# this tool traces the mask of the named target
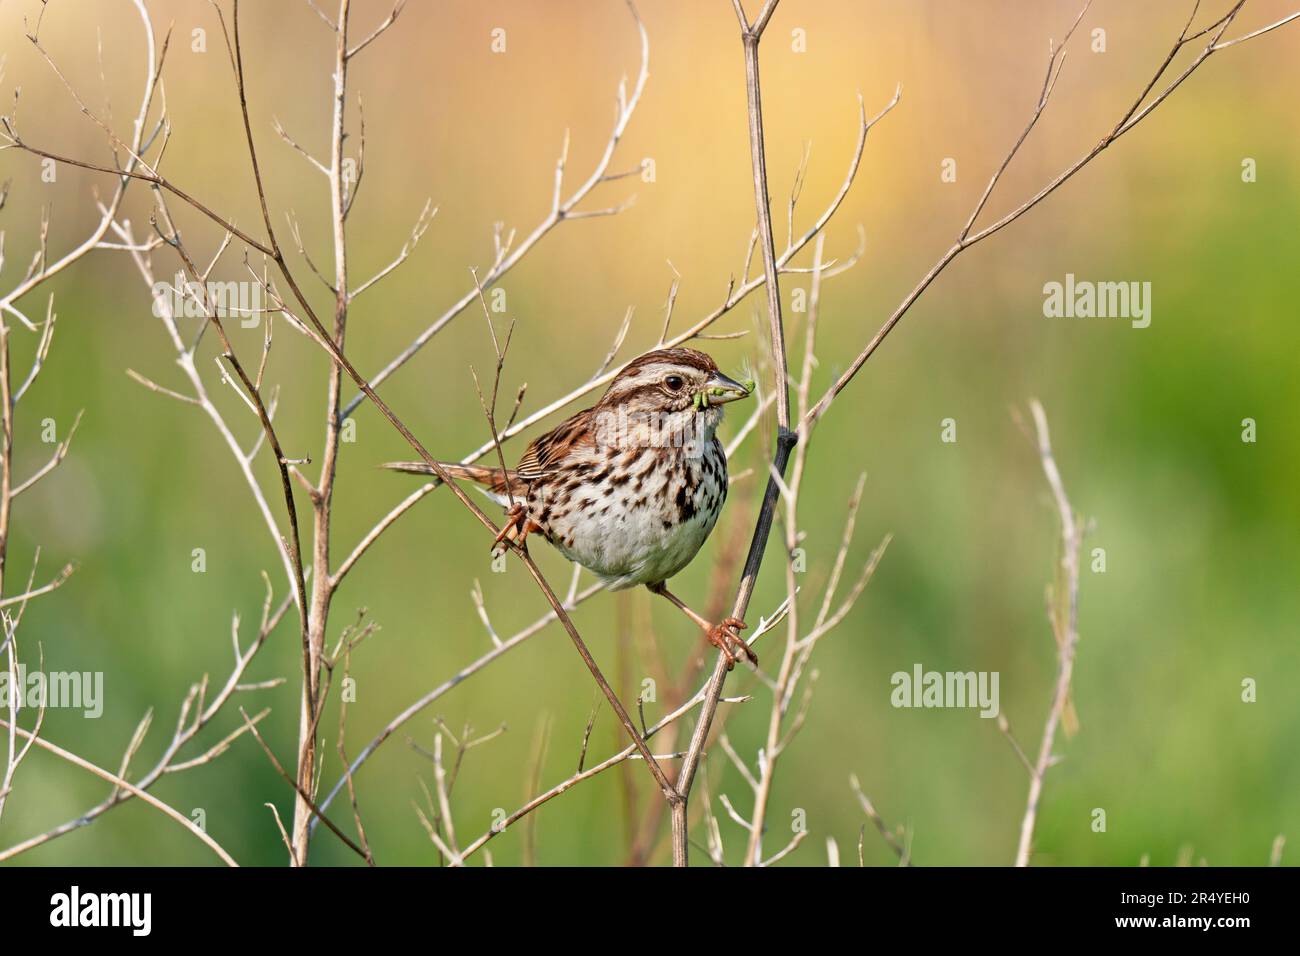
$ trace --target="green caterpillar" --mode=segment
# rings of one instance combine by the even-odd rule
[[[695,406],[702,410],[710,406],[710,395],[719,396],[726,394],[726,389],[721,387],[714,387],[698,393],[694,396],[693,403]],[[740,382],[750,394],[753,392],[756,386],[755,380],[751,379],[745,379]]]

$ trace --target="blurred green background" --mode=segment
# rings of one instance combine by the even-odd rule
[[[1026,747],[1036,746],[1056,666],[1042,599],[1056,557],[1057,525],[1036,456],[1008,413],[1035,395],[1045,404],[1066,486],[1108,559],[1105,574],[1084,573],[1074,697],[1082,726],[1048,777],[1033,858],[1037,864],[1172,864],[1182,851],[1213,864],[1265,864],[1275,835],[1300,836],[1297,473],[1300,128],[1294,119],[1300,34],[1292,27],[1215,56],[1148,120],[1032,213],[960,258],[924,296],[837,403],[813,439],[802,516],[808,559],[803,605],[815,611],[858,472],[869,474],[851,568],[889,531],[895,540],[854,612],[819,648],[813,709],[775,777],[767,850],[785,844],[792,810],[805,810],[811,836],[786,862],[821,865],[830,836],[853,861],[862,817],[847,783],[855,772],[887,821],[908,827],[917,864],[1010,864],[1029,780],[995,723],[967,710],[894,710],[889,675],[912,668],[1000,671],[1002,708]],[[104,671],[107,700],[101,720],[51,711],[45,736],[113,769],[147,707],[156,719],[135,766],[153,765],[190,681],[229,673],[231,612],[241,612],[249,638],[270,572],[279,599],[287,582],[232,459],[200,412],[140,388],[125,369],[184,388],[146,290],[123,252],[97,252],[51,284],[60,323],[46,371],[19,407],[15,454],[21,475],[46,460],[40,421],[85,415],[66,463],[16,504],[8,591],[21,586],[39,544],[44,572],[75,560],[76,576],[28,610],[20,635],[31,667],[39,640],[48,670]],[[416,2],[351,68],[351,127],[364,100],[367,167],[350,228],[354,284],[395,256],[427,196],[440,212],[410,262],[359,300],[351,314],[347,351],[362,372],[375,371],[470,286],[469,268],[491,264],[493,221],[527,232],[547,213],[563,130],[572,131],[568,185],[584,180],[609,135],[617,80],[637,70],[636,34],[621,2]],[[1034,105],[1048,49],[1078,11],[1074,2],[786,2],[761,46],[769,164],[780,246],[786,200],[805,142],[814,144],[796,224],[803,230],[834,196],[853,148],[858,91],[874,114],[902,81],[903,103],[872,132],[857,181],[827,232],[827,256],[846,257],[866,229],[863,262],[825,285],[817,386],[829,383],[951,241]],[[636,309],[624,359],[655,342],[673,269],[682,274],[675,329],[713,310],[742,261],[753,220],[741,48],[729,3],[646,0],[651,79],[612,169],[654,158],[655,182],[628,178],[599,187],[586,208],[637,198],[622,216],[562,223],[503,282],[516,332],[502,393],[528,382],[525,413],[564,393],[598,366],[628,305]],[[429,781],[433,720],[507,732],[467,756],[453,796],[457,833],[466,840],[575,767],[595,688],[561,629],[554,626],[450,692],[389,740],[356,780],[378,862],[428,865],[437,859],[412,807]],[[348,742],[352,753],[398,711],[492,646],[469,597],[476,578],[501,635],[534,621],[546,606],[520,566],[492,574],[482,529],[443,491],[400,520],[347,579],[334,604],[331,638],[364,607],[382,629],[356,654]],[[326,183],[272,133],[273,115],[308,149],[326,154],[333,37],[306,4],[284,2],[241,10],[251,110],[277,225],[293,210],[315,261],[330,269]],[[1052,103],[987,209],[1000,216],[1097,141],[1126,110],[1184,23],[1190,4],[1098,2],[1082,23]],[[175,182],[261,235],[229,66],[209,4],[150,3],[160,29],[175,23],[165,89],[174,132],[164,169]],[[468,310],[381,390],[435,455],[457,459],[487,435],[468,368],[490,369],[493,353],[480,313]],[[244,864],[284,863],[268,800],[289,820],[293,795],[247,736],[211,765],[163,779],[156,794],[186,813],[203,807],[210,833]],[[50,3],[40,39],[93,109],[108,102],[124,136],[143,76],[141,29],[128,3]],[[635,762],[582,785],[536,814],[536,859],[543,864],[621,864],[628,856],[629,808],[642,821],[657,795]],[[4,102],[21,86],[17,128],[33,145],[108,162],[106,144],[22,34],[38,3],[0,2]],[[66,250],[94,224],[93,188],[109,191],[107,178],[64,166],[45,184],[34,157],[0,152],[8,290],[33,254],[42,205],[51,205],[50,249]],[[666,605],[641,592],[595,597],[574,618],[629,702],[650,670],[644,652],[652,628],[673,671],[702,650],[698,633]],[[18,860],[27,864],[213,864],[210,851],[137,801]],[[414,485],[374,467],[410,451],[368,404],[338,468],[335,560]],[[22,768],[0,829],[3,847],[76,816],[105,795],[103,782],[39,752]],[[288,455],[320,456],[326,365],[319,350],[280,323],[267,378],[281,387],[278,427]],[[1153,323],[1043,317],[1042,285],[1065,277],[1153,283]],[[264,736],[288,765],[297,739],[299,640],[287,618],[249,674],[290,680],[243,703],[273,708]],[[719,532],[675,586],[690,603],[705,604],[713,565],[752,512],[753,478],[735,488]],[[728,688],[757,698],[727,710],[730,739],[751,762],[766,730],[768,692],[737,670]],[[706,779],[732,863],[744,837],[716,803],[721,791],[748,813],[748,787],[714,746]],[[257,425],[216,375],[210,335],[200,369],[246,443]],[[772,546],[749,619],[770,611],[783,595],[780,545]],[[726,369],[751,361],[762,344],[753,336],[705,344]],[[616,720],[600,709],[588,763],[624,745]],[[522,862],[527,832],[518,826],[488,845],[498,866]],[[210,223],[181,212],[187,242],[206,257],[220,238]],[[1250,2],[1237,33],[1284,16],[1288,3]],[[713,330],[751,330],[762,299],[754,295]],[[349,865],[357,859],[321,830],[312,860]],[[358,0],[352,30],[361,37],[389,11],[382,3]],[[338,776],[333,707],[324,719],[327,784]],[[559,588],[568,583],[566,564],[542,546],[533,550]],[[133,186],[126,213],[145,232],[151,199]],[[894,857],[868,827],[866,862],[889,866]],[[36,336],[15,330],[15,366],[24,370]],[[257,465],[273,507],[279,487],[265,451]],[[239,724],[233,707],[203,737],[210,744]],[[255,359],[262,331],[238,330],[235,344]],[[759,464],[760,444],[749,442],[732,470]],[[541,771],[531,766],[543,725],[551,731]],[[940,420],[957,419],[958,442],[940,443]],[[308,290],[325,310],[331,297],[301,268]],[[1240,701],[1245,677],[1258,681],[1258,702]],[[939,181],[944,158],[957,160],[957,182]],[[506,29],[506,54],[489,49],[494,27]],[[802,315],[790,314],[790,341],[801,348]],[[1258,442],[1240,440],[1245,417],[1258,422]],[[779,635],[769,636],[763,662],[779,661]],[[1094,28],[1106,30],[1106,52],[1088,49]],[[1241,181],[1245,157],[1257,161],[1258,182]],[[1107,833],[1090,829],[1096,807],[1107,810]],[[190,570],[196,547],[207,550],[206,573]],[[194,28],[207,30],[207,52],[192,51]],[[786,303],[807,275],[782,279]],[[220,276],[242,277],[236,252]],[[43,294],[21,304],[42,315]]]

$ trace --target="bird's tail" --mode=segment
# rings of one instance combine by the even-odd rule
[[[480,485],[487,496],[504,507],[508,505],[511,489],[517,497],[523,490],[523,485],[514,472],[497,468],[446,462],[439,462],[440,467],[452,477],[471,481]],[[436,475],[433,468],[423,461],[412,462],[391,462],[383,464],[383,468],[404,473],[431,477]]]

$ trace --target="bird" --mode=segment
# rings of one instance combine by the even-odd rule
[[[598,402],[531,441],[515,469],[446,462],[438,463],[451,477],[473,482],[505,510],[506,520],[493,545],[496,554],[512,544],[522,547],[530,534],[539,534],[565,557],[590,571],[611,591],[641,586],[671,602],[702,629],[709,642],[723,653],[729,671],[742,655],[756,667],[757,655],[739,633],[748,625],[733,616],[714,623],[697,613],[668,589],[666,582],[693,561],[716,524],[728,492],[726,451],[716,434],[726,404],[751,396],[755,387],[753,380],[738,381],[722,373],[712,356],[697,350],[677,346],[649,351],[631,360],[616,374]],[[386,462],[386,469],[425,476],[436,474],[428,462]]]

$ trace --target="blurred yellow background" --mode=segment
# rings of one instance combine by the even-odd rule
[[[855,772],[887,821],[908,826],[917,864],[1010,864],[1029,781],[995,724],[967,710],[894,710],[888,676],[912,668],[1000,671],[1002,709],[1026,746],[1037,743],[1056,665],[1043,605],[1058,533],[1036,456],[1008,414],[1035,395],[1046,405],[1067,490],[1096,526],[1085,547],[1106,549],[1107,572],[1084,574],[1074,697],[1082,726],[1048,777],[1036,844],[1036,864],[1173,864],[1183,847],[1212,864],[1264,864],[1275,834],[1300,835],[1297,475],[1300,125],[1294,120],[1300,30],[1294,26],[1217,54],[1146,121],[1021,221],[964,254],[929,290],[832,409],[814,438],[802,516],[810,565],[803,600],[816,607],[858,472],[868,472],[853,565],[889,531],[895,539],[854,613],[817,651],[819,678],[808,722],[777,773],[767,845],[781,847],[794,809],[805,810],[811,836],[786,862],[821,865],[828,835],[853,859],[862,817],[847,783]],[[16,506],[10,565],[21,580],[39,543],[45,568],[76,560],[76,576],[27,611],[25,649],[40,641],[48,669],[104,671],[107,705],[99,722],[52,711],[45,735],[113,768],[147,707],[157,718],[137,764],[155,760],[188,682],[229,672],[231,611],[256,621],[264,568],[284,595],[280,565],[228,453],[201,414],[132,383],[127,367],[179,389],[173,354],[126,254],[99,251],[52,284],[60,323],[46,371],[18,410],[19,473],[46,460],[39,422],[86,412],[67,462]],[[490,266],[494,221],[525,235],[547,214],[564,130],[572,135],[566,192],[586,178],[609,137],[618,80],[638,70],[637,34],[622,2],[411,1],[394,27],[351,66],[349,122],[354,133],[364,101],[366,166],[351,224],[350,270],[355,284],[396,256],[427,197],[439,213],[409,262],[356,302],[347,351],[362,373],[375,371],[471,286],[469,268]],[[865,228],[864,260],[824,286],[817,386],[829,384],[952,240],[1037,101],[1049,46],[1077,14],[1077,2],[784,2],[761,44],[767,144],[779,251],[787,199],[805,143],[813,144],[795,228],[805,230],[838,190],[856,141],[858,92],[873,115],[902,83],[902,103],[871,132],[856,183],[825,234],[827,256],[847,257]],[[753,221],[741,45],[729,3],[645,0],[651,78],[611,169],[654,160],[655,182],[626,178],[598,187],[583,209],[636,201],[620,216],[560,223],[502,282],[516,328],[502,394],[527,381],[526,414],[566,392],[599,366],[629,305],[636,311],[622,359],[654,344],[674,269],[681,275],[675,330],[713,310],[742,264]],[[352,753],[399,710],[491,647],[469,596],[476,578],[501,635],[536,620],[546,605],[518,565],[493,575],[482,530],[442,491],[400,521],[348,578],[333,607],[332,636],[364,606],[382,628],[353,659],[358,695],[348,718]],[[476,835],[528,797],[536,735],[551,722],[543,786],[573,773],[595,689],[562,630],[555,626],[453,690],[399,732],[357,776],[361,804],[379,863],[430,864],[436,857],[412,808],[431,767],[405,740],[429,748],[434,716],[506,734],[467,755],[454,797],[458,833]],[[333,38],[305,2],[246,3],[240,13],[251,113],[277,228],[292,210],[316,264],[331,268],[326,182],[273,134],[272,117],[317,156],[327,154]],[[1016,205],[1098,140],[1127,110],[1185,23],[1190,3],[1097,0],[1074,39],[1051,104],[990,202],[985,223]],[[255,235],[262,234],[231,74],[212,7],[197,1],[148,4],[160,28],[175,24],[164,84],[173,133],[163,172]],[[384,397],[438,457],[457,459],[487,437],[468,366],[490,370],[494,355],[480,312],[469,309],[381,388]],[[61,3],[46,10],[40,40],[78,91],[125,135],[143,81],[142,30],[128,2]],[[291,792],[247,737],[211,765],[163,780],[157,794],[185,812],[203,807],[209,831],[243,863],[281,864],[285,856],[265,801],[290,816]],[[42,204],[51,204],[50,249],[61,252],[91,229],[108,177],[64,166],[48,184],[33,156],[0,152],[8,291],[34,253]],[[23,35],[37,2],[0,2],[3,103],[21,86],[16,126],[29,143],[109,163],[106,142]],[[619,864],[627,855],[625,786],[657,799],[636,762],[587,782],[537,813],[537,861],[547,864]],[[589,600],[574,619],[627,701],[641,686],[645,631],[652,626],[674,669],[702,648],[697,631],[639,591]],[[21,863],[212,863],[209,850],[135,802],[21,859]],[[367,404],[341,457],[335,507],[335,560],[415,485],[374,467],[410,450]],[[281,386],[278,428],[288,454],[318,456],[325,403],[323,353],[279,323],[267,379]],[[105,795],[102,782],[38,753],[21,772],[0,832],[3,847],[77,815]],[[1066,277],[1153,283],[1153,323],[1043,317],[1043,284]],[[264,736],[289,764],[297,731],[299,643],[289,623],[277,629],[251,676],[290,678],[244,705],[273,707]],[[752,520],[753,477],[676,591],[698,604],[734,524]],[[729,737],[751,761],[766,729],[767,692],[737,671],[728,687],[758,695],[729,713]],[[733,856],[744,836],[716,805],[719,792],[747,805],[744,782],[718,751],[707,762],[707,787]],[[753,622],[782,598],[781,546],[773,545],[750,615]],[[205,258],[221,238],[213,226],[173,201],[186,241]],[[209,386],[250,443],[257,426],[204,357]],[[706,342],[725,370],[755,359],[761,340]],[[1291,13],[1288,3],[1251,0],[1233,36]],[[592,735],[592,758],[623,747],[622,731],[603,707]],[[760,292],[712,329],[746,331],[765,310]],[[499,866],[523,859],[522,827],[489,844]],[[390,8],[357,0],[352,31],[362,37]],[[313,860],[349,864],[356,858],[321,830]],[[125,208],[142,235],[151,197],[134,185]],[[331,297],[292,254],[313,300],[327,311]],[[894,858],[868,828],[866,862],[889,865]],[[569,568],[540,546],[541,565],[561,587]],[[15,366],[25,368],[36,336],[17,330]],[[262,331],[238,329],[235,344],[256,357]],[[339,774],[329,711],[325,783]],[[264,452],[258,469],[275,507],[276,475]],[[204,738],[211,743],[239,724],[233,708]],[[760,445],[748,443],[733,471],[759,464]],[[790,274],[781,285],[786,304],[809,277]],[[958,442],[940,443],[940,420],[957,419]],[[791,312],[789,338],[798,357],[802,316]],[[1240,441],[1245,417],[1258,421],[1258,442]],[[1258,681],[1258,702],[1240,701],[1246,677]],[[166,251],[154,255],[161,276],[177,271]],[[207,572],[190,570],[195,547],[207,551]],[[493,29],[505,28],[506,53],[491,52]],[[1107,833],[1090,828],[1096,807],[1107,810]],[[1243,159],[1256,160],[1258,181],[1242,182]],[[219,275],[244,277],[237,251]]]

